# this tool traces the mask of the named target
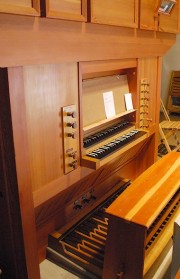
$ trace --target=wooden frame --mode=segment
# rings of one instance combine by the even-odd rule
[[[84,22],[87,20],[87,0],[79,0],[81,6],[79,8],[80,12],[81,13],[73,12],[73,5],[72,8],[72,12],[70,9],[71,8],[70,3],[67,7],[69,10],[66,11],[66,4],[65,5],[66,0],[59,0],[61,1],[53,0],[46,0],[46,17],[53,18],[58,18],[62,19],[73,20],[77,21]],[[64,11],[59,9],[60,2],[64,2]]]
[[[138,2],[137,0],[133,1],[128,1],[128,3],[122,0],[120,1],[115,1],[107,0],[100,3],[100,1],[96,0],[90,0],[90,21],[93,23],[107,24],[110,25],[123,26],[137,28],[138,26]],[[120,11],[122,12],[117,12]]]
[[[27,15],[36,16],[40,16],[40,0],[33,0],[30,2],[32,2],[31,6],[23,5],[25,6],[21,5],[11,4],[6,4],[5,1],[3,0],[0,0],[0,8],[0,13],[7,13],[16,14]],[[4,1],[4,3],[1,3],[3,1]]]

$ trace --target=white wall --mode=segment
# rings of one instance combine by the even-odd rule
[[[165,105],[167,100],[168,95],[169,85],[171,77],[171,72],[174,71],[180,71],[180,35],[177,35],[176,42],[175,44],[168,52],[163,58],[162,73],[162,79],[161,92],[161,96],[164,103]]]

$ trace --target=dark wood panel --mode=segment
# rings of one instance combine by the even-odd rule
[[[1,222],[0,231],[0,237],[1,241],[0,250],[0,269],[2,269],[2,273],[1,278],[25,279],[28,278],[27,274],[24,250],[20,212],[18,190],[16,173],[15,160],[13,141],[11,118],[9,98],[8,93],[8,78],[6,69],[0,69],[0,182],[0,218]]]

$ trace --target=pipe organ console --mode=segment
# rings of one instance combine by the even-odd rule
[[[134,180],[144,171],[154,163],[157,137],[157,91],[156,76],[158,67],[157,58],[146,60],[131,59],[83,62],[58,65],[39,65],[8,69],[9,85],[13,125],[18,181],[20,181],[20,191],[28,198],[32,193],[32,201],[29,206],[34,214],[31,219],[37,237],[39,257],[44,256],[48,241],[47,255],[52,261],[59,262],[68,269],[72,267],[72,272],[80,273],[84,276],[113,279],[119,274],[123,274],[124,278],[132,279],[141,278],[142,270],[137,272],[138,276],[126,277],[127,272],[126,267],[132,269],[126,262],[127,252],[131,251],[127,244],[128,232],[125,225],[129,224],[131,232],[137,237],[136,243],[140,243],[140,247],[134,247],[130,240],[134,256],[138,252],[141,263],[146,262],[143,256],[152,254],[144,251],[145,236],[149,233],[147,247],[153,236],[149,229],[163,208],[152,213],[148,223],[139,223],[130,225],[131,220],[126,222],[126,216],[121,216],[118,211],[124,203],[118,203],[118,210],[110,211],[117,202],[125,197],[128,203],[122,208],[134,208],[130,198],[135,196],[137,202],[144,199],[134,186]],[[107,116],[104,97],[107,93],[111,95],[114,103],[114,115]],[[159,203],[165,208],[172,198],[176,191],[171,195],[163,196]],[[126,105],[125,95],[130,93],[133,105],[129,109]],[[146,190],[150,194],[145,182],[140,188],[146,197]],[[143,70],[146,64],[148,69],[155,68],[153,75]],[[176,205],[179,193],[177,193],[171,207]],[[26,208],[23,207],[23,217],[26,221]],[[132,256],[128,257],[128,261],[133,267]],[[20,110],[20,104],[19,99],[24,101]],[[33,250],[29,249],[27,253],[34,254]],[[128,250],[121,244],[126,243]],[[106,271],[111,261],[110,270]],[[21,170],[24,165],[26,171]],[[19,78],[21,82],[15,82]],[[28,185],[24,191],[24,185]],[[110,250],[114,253],[109,255]]]
[[[13,241],[4,246],[8,264],[13,260],[13,277],[15,268],[18,275],[23,271],[22,278],[39,279],[39,263],[47,257],[75,273],[88,278],[119,279],[140,279],[146,274],[171,236],[172,223],[179,210],[179,181],[177,175],[179,171],[179,158],[177,153],[169,154],[149,170],[143,174],[157,160],[158,138],[158,128],[162,63],[162,57],[175,42],[175,28],[170,28],[177,20],[177,8],[172,18],[162,17],[161,21],[169,27],[169,34],[160,29],[154,17],[154,9],[147,9],[145,1],[122,1],[112,1],[122,3],[126,11],[123,15],[123,26],[119,26],[122,20],[117,19],[118,27],[113,24],[113,16],[110,24],[107,16],[106,24],[77,21],[77,7],[81,14],[81,2],[84,10],[88,11],[97,2],[98,12],[102,13],[100,2],[111,1],[23,0],[20,2],[53,2],[55,6],[62,6],[61,19],[40,18],[36,20],[27,16],[1,14],[2,33],[0,80],[0,140],[0,168],[2,169],[0,193],[2,215],[5,216],[8,207],[9,217],[1,220],[7,229],[3,233],[3,240],[10,236]],[[153,21],[148,30],[141,24],[147,14]],[[64,4],[70,12],[67,20],[63,20]],[[136,21],[136,27],[128,22],[134,22],[134,13],[141,11]],[[17,37],[17,44],[9,44],[9,38]],[[17,266],[14,255],[19,255],[18,260],[23,265]],[[9,228],[14,228],[15,223],[17,230],[15,236]],[[21,251],[15,240],[20,239]],[[12,218],[15,207],[17,219]],[[124,24],[124,18],[127,23],[128,29]],[[27,40],[22,40],[25,33]],[[127,96],[131,96],[129,104]],[[156,29],[163,32],[156,33]],[[12,248],[15,252],[11,255]]]
[[[162,159],[131,183],[130,169],[126,166],[129,162],[133,162],[132,169],[141,168],[140,156],[143,163],[145,154],[152,158],[151,149],[155,127],[154,109],[152,102],[154,97],[151,91],[151,82],[146,78],[141,79],[139,83],[139,89],[137,89],[137,62],[133,60],[123,65],[119,62],[107,65],[107,62],[101,63],[92,70],[91,64],[85,62],[79,64],[80,93],[79,97],[80,101],[79,109],[80,115],[80,165],[95,170],[97,177],[92,177],[95,187],[89,179],[89,184],[93,188],[74,201],[74,205],[71,211],[71,218],[67,217],[67,222],[60,228],[50,234],[48,240],[47,257],[74,273],[79,274],[85,278],[95,278],[112,279],[116,278],[131,279],[143,278],[147,273],[172,236],[173,221],[179,212],[179,178],[177,174],[180,169],[179,157],[177,153],[173,153]],[[108,92],[112,94],[114,102],[115,114],[111,117],[107,117],[103,95]],[[66,120],[68,109],[74,111],[74,106],[70,106],[63,109],[64,125],[64,136],[76,131],[76,127],[65,123],[73,120]],[[76,143],[76,139],[68,136],[63,140],[66,147],[64,155],[76,151],[76,145],[71,146],[71,142]],[[131,92],[133,107],[127,109],[125,101],[125,94]],[[109,167],[109,174],[100,187],[98,180]],[[83,181],[79,191],[83,188]],[[70,160],[68,155],[68,167]],[[125,165],[125,173],[122,172]],[[111,185],[107,180],[111,179]],[[136,165],[136,158],[139,158]],[[108,72],[104,71],[108,67]]]
[[[157,162],[136,179],[133,183],[123,180],[115,186],[112,193],[97,205],[84,217],[71,227],[67,227],[65,232],[63,228],[49,235],[49,246],[47,249],[48,258],[74,273],[78,274],[84,278],[95,278],[112,279],[116,278],[131,279],[143,278],[164,249],[173,234],[173,225],[174,221],[180,213],[180,181],[179,177],[180,169],[180,158],[179,153],[169,153],[169,154]]]

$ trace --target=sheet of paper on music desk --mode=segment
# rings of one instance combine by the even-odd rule
[[[103,93],[104,104],[105,112],[107,118],[111,118],[115,116],[116,115],[115,111],[114,100],[113,93],[114,92],[111,91]]]
[[[130,93],[126,93],[125,95],[124,93],[125,99],[126,110],[128,111],[133,109],[132,96],[132,94]]]

